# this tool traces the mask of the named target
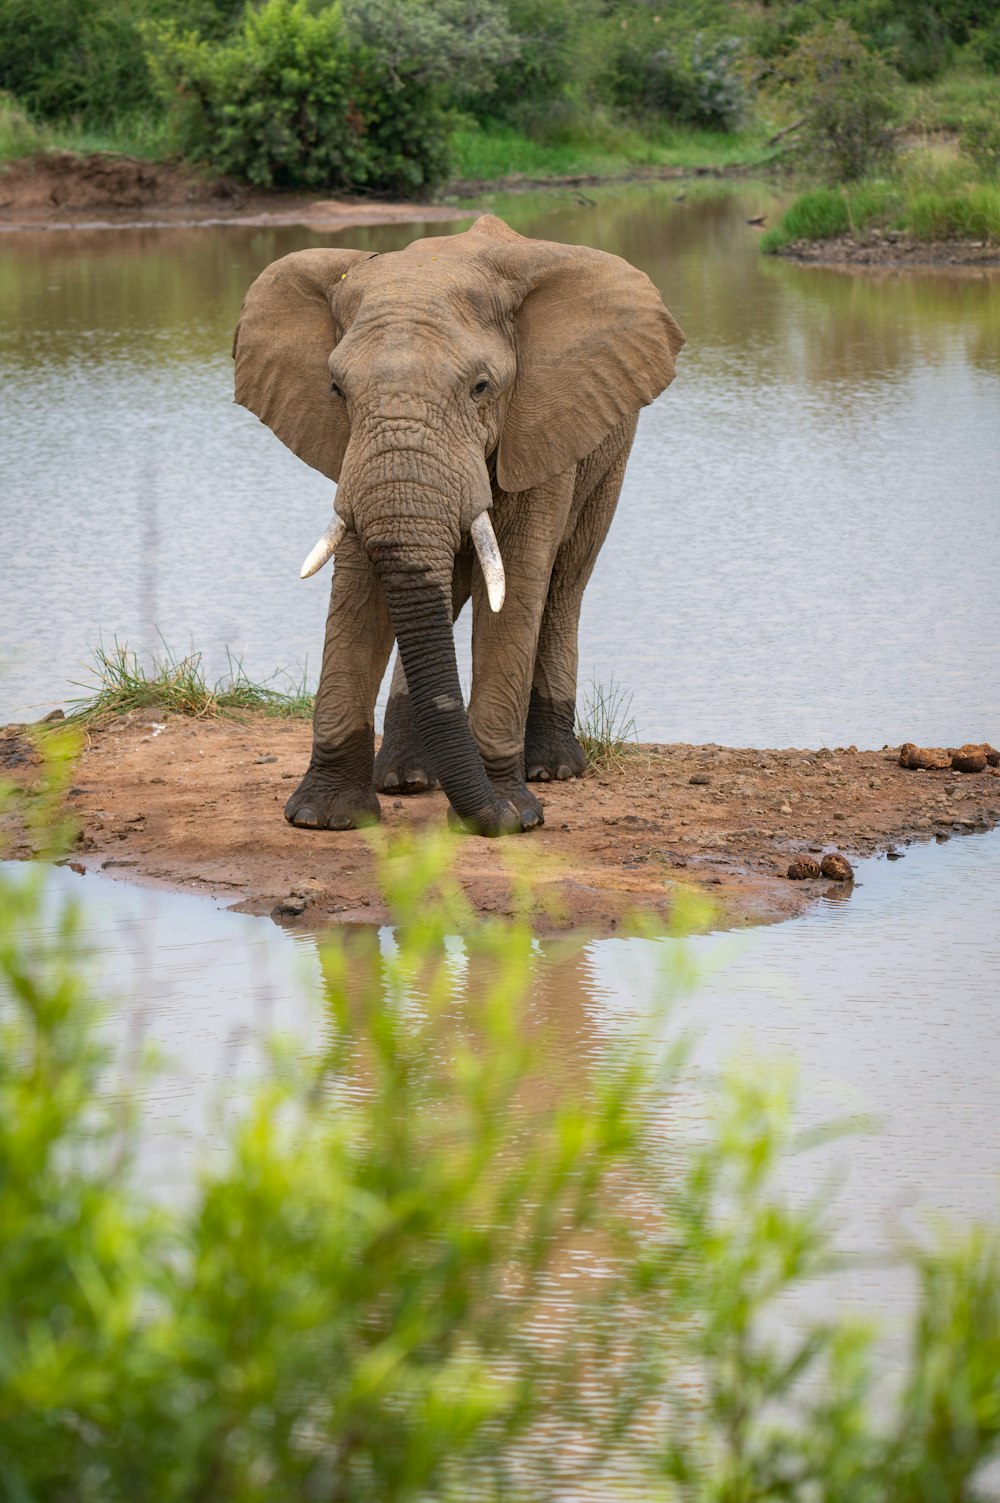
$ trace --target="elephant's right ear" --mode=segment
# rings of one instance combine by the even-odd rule
[[[248,408],[305,462],[336,482],[351,433],[343,402],[332,394],[328,359],[343,333],[334,313],[337,291],[353,265],[371,254],[355,250],[313,249],[293,253],[269,265],[251,286],[244,301],[233,342],[236,402]]]

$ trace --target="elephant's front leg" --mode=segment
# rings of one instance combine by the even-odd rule
[[[379,821],[380,807],[373,780],[375,700],[394,637],[386,601],[374,570],[355,535],[346,537],[337,553],[314,716],[313,750],[309,768],[285,807],[285,818],[295,825],[311,828],[349,829]]]
[[[474,569],[472,589],[473,613],[473,676],[469,720],[488,775],[498,796],[513,803],[525,830],[543,823],[542,804],[525,783],[524,736],[538,640],[554,559],[567,524],[573,496],[574,470],[530,492],[500,497],[494,509],[495,528],[506,574],[506,599],[500,613],[491,613],[481,572]]]

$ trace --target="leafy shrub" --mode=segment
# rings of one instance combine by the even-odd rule
[[[1000,115],[993,112],[983,112],[967,117],[963,122],[959,138],[961,150],[973,160],[980,171],[987,176],[996,176],[1000,171]]]
[[[786,110],[799,120],[795,146],[803,163],[832,181],[852,182],[889,165],[896,152],[894,125],[900,114],[899,94],[893,71],[885,61],[870,52],[846,24],[840,20],[807,36],[782,61],[775,73]]]
[[[970,51],[978,64],[992,74],[1000,74],[1000,13],[995,12],[983,25],[976,28],[970,36]]]
[[[389,192],[413,192],[439,181],[447,172],[447,125],[440,83],[423,71],[417,58],[407,72],[397,58],[382,56],[351,39],[338,4],[313,13],[304,0],[266,0],[260,9],[247,8],[240,31],[217,44],[169,26],[159,31],[153,57],[156,83],[168,106],[176,145],[185,156],[264,187],[366,188]]]
[[[466,99],[462,105],[478,119],[511,122],[547,140],[564,128],[568,120],[582,118],[591,99],[593,80],[603,63],[599,38],[603,38],[604,30],[596,0],[509,0],[506,9],[518,52],[496,74],[493,88],[485,95]]]
[[[131,0],[48,0],[42,5],[33,0],[0,0],[0,87],[15,94],[30,114],[47,118],[62,117],[78,112],[103,121],[118,111],[148,103],[151,97],[141,38]]]
[[[651,114],[676,123],[720,130],[733,129],[738,123],[746,102],[745,87],[738,66],[743,48],[738,37],[709,37],[699,31],[688,37],[668,39],[658,17],[632,17],[627,28],[619,33],[620,39],[609,66],[608,85],[614,103],[635,114]]]

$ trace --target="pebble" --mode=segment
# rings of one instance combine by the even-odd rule
[[[790,880],[804,880],[818,878],[821,870],[820,865],[810,857],[799,857],[791,862],[788,868],[787,875]]]
[[[841,882],[852,882],[854,878],[854,871],[848,860],[841,853],[830,853],[824,856],[820,864],[820,871],[823,876],[831,880]]]
[[[255,764],[258,765],[272,764],[277,762],[278,758],[274,755],[263,755],[255,758]]]
[[[710,785],[711,779],[709,775],[705,773],[696,773],[689,778],[689,784],[696,786],[705,786]]]

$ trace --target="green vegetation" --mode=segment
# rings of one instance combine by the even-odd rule
[[[904,233],[924,242],[957,238],[986,242],[1000,242],[1000,178],[979,178],[974,169],[957,167],[941,172],[903,171],[893,179],[858,182],[847,186],[813,189],[796,198],[778,225],[762,237],[762,250],[771,254],[799,240],[824,240],[847,234],[861,237],[872,231]]]
[[[589,768],[600,770],[621,767],[630,749],[636,745],[638,737],[635,721],[630,712],[633,696],[622,688],[612,677],[607,687],[592,680],[588,688],[584,691],[576,731]]]
[[[852,1123],[799,1130],[791,1070],[751,1059],[702,1087],[702,1112],[692,1117],[695,1086],[684,1041],[660,1004],[641,1043],[608,1047],[582,1079],[530,997],[549,964],[525,923],[475,922],[449,872],[449,841],[384,849],[380,876],[397,925],[391,946],[366,931],[333,934],[320,945],[324,1023],[308,1053],[274,1042],[256,1085],[231,1090],[208,1156],[168,1203],[145,1189],[140,1088],[156,1087],[154,1066],[109,1039],[89,976],[83,911],[45,894],[41,869],[0,867],[0,1494],[27,1503],[299,1503],[303,1497],[396,1503],[492,1496],[541,1502],[623,1474],[644,1479],[644,1497],[707,1503],[973,1500],[982,1468],[1000,1453],[1000,1238],[982,1229],[902,1251],[896,1271],[918,1290],[904,1368],[892,1399],[877,1381],[873,1330],[848,1317],[816,1314],[819,1286],[839,1266],[823,1167],[806,1169],[814,1194],[788,1191],[789,1159],[820,1150]],[[73,736],[49,735],[40,791],[0,797],[49,830],[73,771]],[[663,989],[683,987],[692,965],[681,947]],[[573,1270],[569,1313],[561,1270]]]
[[[640,169],[778,165],[841,181],[883,172],[902,125],[908,132],[963,131],[976,113],[996,116],[1000,71],[1000,24],[992,0],[775,0],[761,8],[720,0],[447,0],[53,0],[0,1],[0,161],[50,146],[175,157],[258,185],[426,195],[451,177],[489,179],[510,175],[619,175]]]
[[[109,649],[98,645],[90,671],[97,683],[86,696],[74,701],[73,720],[91,720],[141,709],[158,709],[198,718],[254,712],[281,717],[311,718],[315,696],[306,688],[305,679],[284,689],[275,688],[275,679],[288,678],[280,672],[261,685],[249,679],[240,661],[227,652],[228,672],[212,686],[205,676],[201,652],[193,652],[178,658],[167,649],[161,657],[154,657],[148,667],[126,645],[117,642]]]

